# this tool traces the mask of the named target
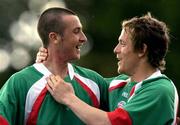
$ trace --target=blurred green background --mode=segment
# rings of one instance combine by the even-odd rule
[[[85,45],[82,51],[82,56],[80,60],[75,63],[88,68],[95,70],[105,77],[112,77],[117,75],[117,61],[113,52],[113,48],[114,48],[118,41],[117,40],[121,30],[121,23],[124,19],[128,19],[135,16],[141,16],[147,13],[147,12],[151,12],[153,16],[167,23],[170,29],[171,39],[170,50],[166,58],[166,62],[167,61],[165,74],[171,78],[174,82],[178,90],[179,95],[180,93],[180,60],[178,55],[180,52],[180,13],[179,15],[180,9],[179,10],[180,0],[112,0],[46,0],[0,0],[0,88],[5,82],[13,73],[18,71],[26,66],[34,63],[36,54],[41,43],[36,32],[36,25],[38,16],[42,11],[44,9],[53,6],[62,6],[67,7],[75,11],[79,16],[81,20],[84,27],[84,32],[86,33],[89,42]]]

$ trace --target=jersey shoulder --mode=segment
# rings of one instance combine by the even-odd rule
[[[175,88],[175,87],[172,81],[167,77],[163,75],[162,76],[155,78],[147,80],[142,83],[142,86],[140,90],[139,88],[139,92],[143,91],[147,91],[145,92],[150,94],[150,92],[152,97],[154,95],[156,98],[157,96],[160,97],[165,97],[163,98],[167,97],[165,98],[169,97],[173,97],[174,96]]]
[[[30,80],[36,77],[42,77],[43,74],[39,72],[35,69],[33,65],[32,65],[30,66],[29,66],[13,74],[10,78],[19,79],[17,80],[25,79],[29,79]]]
[[[15,73],[8,79],[4,85],[4,87],[15,88],[19,89],[20,88],[24,88],[25,86],[29,88],[29,87],[43,76],[40,72],[38,72],[33,66],[29,66]]]

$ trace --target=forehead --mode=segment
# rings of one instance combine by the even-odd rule
[[[79,18],[77,17],[79,16],[73,15],[64,15],[62,18],[63,22],[65,23],[66,27],[76,28],[77,27],[82,27],[82,25]]]
[[[126,30],[124,29],[122,29],[121,33],[118,39],[119,41],[122,40],[126,40],[128,38],[128,34]]]

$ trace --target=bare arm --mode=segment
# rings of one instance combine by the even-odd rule
[[[67,105],[83,122],[89,125],[111,125],[111,124],[108,118],[107,112],[100,110],[96,108],[90,106],[84,102],[79,99],[79,98],[75,96],[74,91],[71,85],[67,83],[58,76],[50,76],[48,80],[47,88],[48,90],[55,99],[57,101],[60,103]]]
[[[111,125],[106,112],[98,109],[91,106],[90,106],[84,102],[82,101],[73,94],[71,95],[69,95],[68,99],[69,100],[65,102],[68,107],[84,122],[89,125]]]

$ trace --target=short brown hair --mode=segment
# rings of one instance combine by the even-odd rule
[[[168,45],[170,41],[169,38],[169,30],[164,22],[160,21],[155,18],[152,17],[150,13],[148,13],[148,14],[141,17],[135,17],[129,20],[123,21],[122,26],[125,30],[129,30],[128,31],[131,35],[134,46],[134,49],[135,51],[143,49],[143,45],[146,44],[147,46],[148,56],[148,60],[151,65],[156,68],[158,68],[162,71],[165,70],[165,57],[168,50]]]
[[[48,36],[50,32],[55,32],[59,34],[63,35],[63,32],[65,28],[65,25],[63,21],[62,20],[62,15],[76,15],[74,11],[65,8],[61,8],[55,7],[54,8],[50,8],[44,11],[40,16],[38,23],[37,29],[40,37],[42,41],[44,46],[47,47],[48,45],[48,40],[49,40]]]

